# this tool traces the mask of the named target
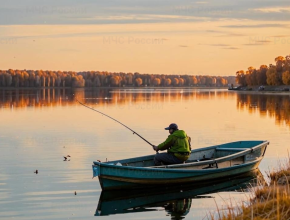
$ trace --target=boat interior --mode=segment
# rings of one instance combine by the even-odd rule
[[[190,167],[194,166],[200,169],[219,168],[238,165],[254,160],[262,156],[265,152],[265,148],[269,143],[265,141],[237,141],[239,142],[234,142],[215,146],[197,149],[192,150],[189,158],[184,164],[172,165],[165,164],[161,166],[154,166],[154,159],[155,155],[146,156],[120,160],[106,162],[105,164],[114,165],[135,167],[170,168],[181,168],[186,169],[186,167]]]

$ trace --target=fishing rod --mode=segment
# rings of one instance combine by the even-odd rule
[[[99,111],[84,104],[77,100],[77,102],[87,108],[97,112],[115,121],[123,126],[133,132],[133,136],[135,134],[143,140],[153,147],[154,145],[152,144],[136,132],[124,124],[108,115],[105,114]]]

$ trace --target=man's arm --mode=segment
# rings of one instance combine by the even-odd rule
[[[157,146],[159,148],[157,149],[162,151],[167,149],[171,147],[172,146],[173,136],[171,135],[169,135],[167,139],[162,143]]]
[[[187,136],[189,147],[191,151],[191,137]]]

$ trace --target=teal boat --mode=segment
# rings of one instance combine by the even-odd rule
[[[103,190],[113,190],[127,188],[144,188],[160,186],[193,183],[217,179],[221,179],[232,176],[244,173],[257,169],[265,154],[269,141],[238,141],[209,147],[192,150],[190,158],[186,162],[182,164],[155,166],[154,163],[154,155],[106,162],[101,162],[95,161],[92,166],[93,172],[93,177],[98,177],[101,186]]]

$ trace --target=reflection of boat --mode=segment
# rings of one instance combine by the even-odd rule
[[[230,178],[197,184],[178,186],[167,188],[156,188],[149,190],[134,190],[102,191],[97,209],[95,215],[98,216],[110,215],[115,214],[141,212],[157,210],[159,207],[163,207],[171,216],[184,216],[189,212],[191,204],[192,198],[196,199],[203,198],[210,198],[210,196],[198,196],[200,195],[223,191],[233,191],[247,188],[249,185],[254,186],[259,178],[260,182],[264,181],[263,177],[259,170],[256,171],[250,172]]]
[[[103,190],[126,188],[145,188],[156,185],[169,185],[182,184],[192,182],[207,181],[209,180],[223,178],[251,171],[257,168],[264,155],[269,142],[265,141],[239,141],[210,147],[192,150],[189,160],[182,164],[154,166],[154,155],[109,162],[94,162],[93,169],[93,177],[98,176]]]

